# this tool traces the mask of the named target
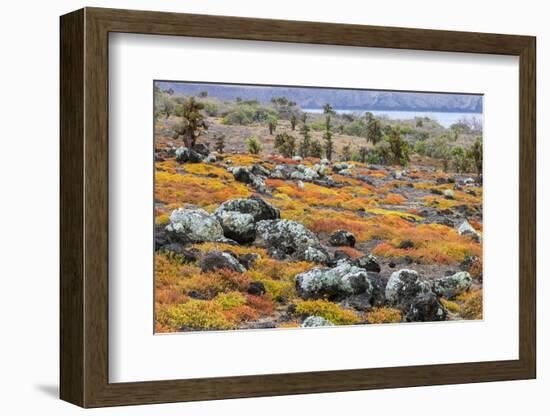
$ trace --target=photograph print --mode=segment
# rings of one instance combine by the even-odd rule
[[[417,92],[294,86],[275,86],[176,81],[154,81],[154,271],[155,333],[325,327],[348,325],[402,324],[483,319],[482,239],[483,229],[483,95],[471,93]]]

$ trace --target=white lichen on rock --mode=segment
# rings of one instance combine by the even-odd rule
[[[223,229],[216,217],[211,215],[203,209],[194,209],[178,208],[171,213],[170,218],[170,222],[166,227],[167,231],[183,234],[192,241],[198,242],[213,241],[217,241],[223,237]]]

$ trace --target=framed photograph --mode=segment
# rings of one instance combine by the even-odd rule
[[[61,16],[61,352],[61,399],[85,407],[95,407],[536,378],[535,203],[535,37],[90,8]]]

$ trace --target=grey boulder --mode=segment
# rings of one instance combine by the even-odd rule
[[[402,269],[391,274],[385,290],[385,296],[387,301],[390,306],[398,307],[405,312],[408,312],[415,298],[420,294],[430,293],[431,289],[429,283],[422,280],[416,271],[407,269]]]
[[[299,260],[303,260],[314,261],[320,263],[328,263],[330,259],[327,253],[321,246],[319,240],[316,235],[309,230],[302,224],[298,222],[289,220],[262,220],[257,223],[256,228],[256,234],[259,244],[265,246],[271,253],[277,253],[277,258],[283,258],[287,256],[292,256]]]
[[[170,218],[170,222],[166,227],[167,231],[176,235],[181,235],[192,242],[220,241],[223,237],[223,229],[216,217],[201,209],[196,209],[178,208],[171,213]]]
[[[247,270],[238,262],[238,261],[235,257],[230,254],[226,252],[216,251],[211,251],[202,258],[200,262],[201,271],[206,272],[213,271],[219,269],[224,269],[241,273]]]
[[[441,277],[434,280],[433,285],[433,290],[437,295],[442,296],[446,298],[453,298],[465,292],[470,289],[472,283],[472,279],[470,275],[467,271],[461,271],[454,274],[446,276]]]
[[[357,267],[346,261],[340,261],[337,266],[329,269],[315,268],[299,274],[295,278],[296,288],[299,296],[303,299],[309,299],[328,298],[334,300],[342,300],[349,296],[362,294],[370,298],[374,289],[373,285],[370,280],[367,271]]]

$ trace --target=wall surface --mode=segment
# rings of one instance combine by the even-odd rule
[[[95,6],[286,19],[537,35],[538,46],[538,214],[538,305],[539,355],[538,380],[376,391],[147,406],[86,411],[91,415],[229,415],[332,414],[336,413],[428,415],[511,414],[546,415],[550,409],[550,363],[545,354],[550,332],[547,325],[549,310],[542,302],[550,297],[550,286],[545,281],[550,262],[543,255],[550,236],[549,223],[542,218],[542,211],[549,211],[548,189],[544,192],[542,183],[548,183],[550,170],[544,165],[550,157],[550,146],[544,139],[545,103],[550,101],[549,71],[550,33],[545,2],[532,0],[516,1],[406,1],[362,2],[351,0],[303,2],[288,0],[265,2],[238,0],[226,2],[212,0],[192,1],[79,1],[55,0],[44,2],[19,1],[4,2],[0,13],[1,49],[0,105],[1,133],[0,169],[3,195],[0,219],[1,250],[0,261],[0,309],[2,336],[0,359],[1,413],[6,415],[27,414],[76,415],[83,410],[58,400],[58,153],[58,91],[59,85],[58,16],[84,6]],[[470,348],[477,348],[474,340]]]

